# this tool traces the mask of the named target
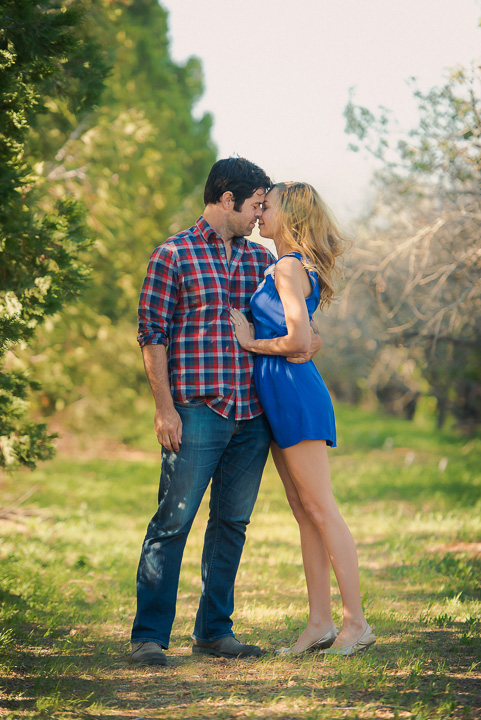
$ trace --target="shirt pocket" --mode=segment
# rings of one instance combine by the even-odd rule
[[[222,306],[226,304],[227,291],[218,277],[188,274],[183,276],[181,292],[181,299],[183,304],[186,309],[197,309],[207,306]]]

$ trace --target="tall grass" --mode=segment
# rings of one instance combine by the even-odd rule
[[[3,666],[0,712],[14,718],[86,717],[111,718],[275,718],[280,720],[326,718],[479,718],[481,713],[481,552],[481,439],[434,433],[425,427],[348,408],[338,408],[340,447],[330,453],[334,491],[358,544],[364,609],[379,638],[376,646],[354,658],[312,656],[278,657],[272,652],[257,661],[230,661],[191,657],[190,638],[200,588],[199,565],[206,511],[205,502],[191,533],[184,557],[169,668],[132,669],[127,663],[128,639],[134,612],[135,570],[146,525],[155,508],[158,474],[154,439],[143,444],[151,452],[142,459],[92,459],[60,457],[34,471],[4,476],[1,483],[1,605],[0,658]],[[273,466],[268,463],[251,525],[237,583],[235,629],[241,640],[258,643],[268,650],[291,644],[306,622],[307,604],[297,529]],[[333,579],[332,590],[336,620],[340,619],[340,599]]]

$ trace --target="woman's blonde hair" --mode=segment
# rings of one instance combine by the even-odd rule
[[[315,270],[319,278],[320,292],[320,307],[329,306],[335,296],[333,282],[342,273],[342,267],[337,266],[336,259],[341,256],[347,245],[346,240],[342,237],[331,212],[314,188],[307,183],[295,182],[276,183],[270,190],[277,189],[279,205],[279,232],[286,245],[294,251],[301,251],[307,266]]]

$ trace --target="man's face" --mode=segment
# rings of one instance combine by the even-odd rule
[[[250,235],[255,227],[257,221],[262,214],[262,203],[266,194],[264,188],[258,188],[252,196],[246,199],[242,205],[239,211],[235,211],[232,204],[229,219],[233,236],[241,237]]]

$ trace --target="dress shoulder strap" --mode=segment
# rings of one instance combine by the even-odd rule
[[[295,257],[302,262],[303,262],[301,253],[300,253],[293,251],[284,255],[275,262],[278,262],[282,259],[286,257]]]

